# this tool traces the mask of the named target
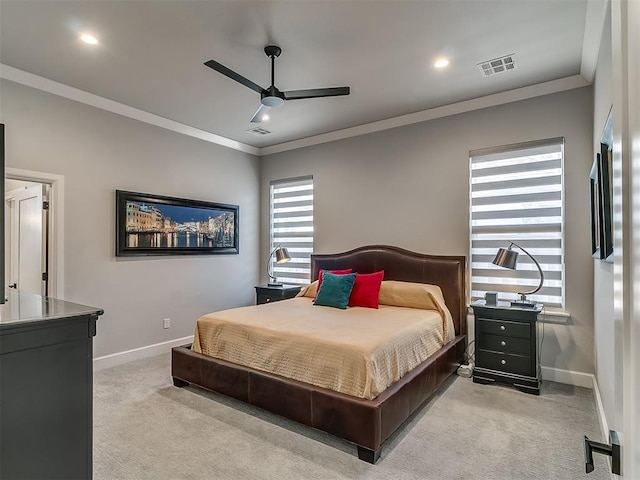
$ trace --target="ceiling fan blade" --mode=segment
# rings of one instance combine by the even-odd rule
[[[263,116],[269,111],[271,107],[264,105],[261,104],[254,114],[250,120],[251,123],[261,123],[263,120]]]
[[[337,87],[316,89],[298,90],[287,91],[283,92],[286,100],[291,100],[312,98],[350,95],[350,87],[346,87]]]
[[[210,68],[226,76],[251,89],[259,93],[262,93],[264,89],[252,81],[237,73],[233,71],[227,67],[213,60],[209,60],[203,64]]]

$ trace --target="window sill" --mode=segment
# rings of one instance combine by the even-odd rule
[[[565,324],[569,323],[571,317],[570,313],[563,310],[550,308],[544,308],[537,320],[544,323]]]
[[[570,313],[560,309],[548,308],[544,308],[540,314],[538,318],[538,322],[554,324],[568,324],[571,317]],[[468,315],[473,315],[473,309],[468,305]]]

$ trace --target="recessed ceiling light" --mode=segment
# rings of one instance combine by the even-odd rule
[[[98,44],[98,39],[94,36],[90,34],[86,33],[82,33],[79,38],[84,42],[91,45],[95,45]]]
[[[262,116],[262,120],[264,121],[268,121],[270,117],[268,117],[270,116],[266,114]]]
[[[449,60],[445,58],[440,58],[435,61],[434,66],[436,68],[443,68],[448,66],[449,64]]]

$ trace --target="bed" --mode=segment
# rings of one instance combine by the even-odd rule
[[[335,254],[315,254],[311,256],[312,280],[317,280],[320,270],[337,270],[350,268],[359,273],[371,273],[384,270],[384,280],[438,285],[449,311],[454,330],[448,342],[389,386],[366,395],[373,398],[362,398],[327,388],[193,351],[189,345],[172,348],[172,373],[174,386],[181,387],[191,384],[229,396],[298,422],[327,432],[356,444],[359,459],[372,463],[378,460],[384,442],[432,395],[455,370],[462,360],[466,343],[466,260],[464,256],[438,256],[415,253],[396,247],[375,245],[361,247],[347,252]],[[283,308],[288,306],[283,302],[301,303],[303,299],[292,299],[277,303]],[[271,315],[276,311],[276,303],[252,308],[268,307]]]

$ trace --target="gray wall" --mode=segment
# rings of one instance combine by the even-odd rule
[[[261,202],[268,206],[270,180],[312,174],[314,178],[315,251],[319,253],[337,252],[367,244],[390,244],[425,253],[469,255],[469,239],[468,154],[469,150],[561,136],[565,137],[566,245],[566,305],[572,317],[567,325],[546,324],[542,356],[543,366],[582,372],[593,373],[593,262],[590,255],[589,176],[592,154],[593,109],[591,88],[587,87],[448,117],[376,133],[266,156],[261,160]],[[266,207],[261,214],[261,259],[268,256],[269,213]]]
[[[611,428],[615,417],[615,389],[616,371],[615,366],[614,305],[614,287],[613,264],[598,260],[594,260],[594,309],[595,357],[596,377],[606,418]],[[602,35],[594,85],[594,114],[593,131],[594,151],[592,159],[599,150],[601,135],[610,109],[613,102],[612,81],[612,56],[611,15],[609,7]]]
[[[64,265],[65,279],[64,299],[104,308],[106,313],[98,322],[98,332],[94,344],[96,357],[192,335],[197,317],[210,311],[253,303],[253,287],[258,277],[259,167],[256,157],[139,122],[3,80],[0,84],[2,104],[0,120],[7,125],[7,166],[17,168],[64,175],[65,183]],[[115,189],[235,204],[240,205],[240,255],[150,257],[134,259],[115,257]],[[171,317],[171,329],[162,329],[162,319]]]

